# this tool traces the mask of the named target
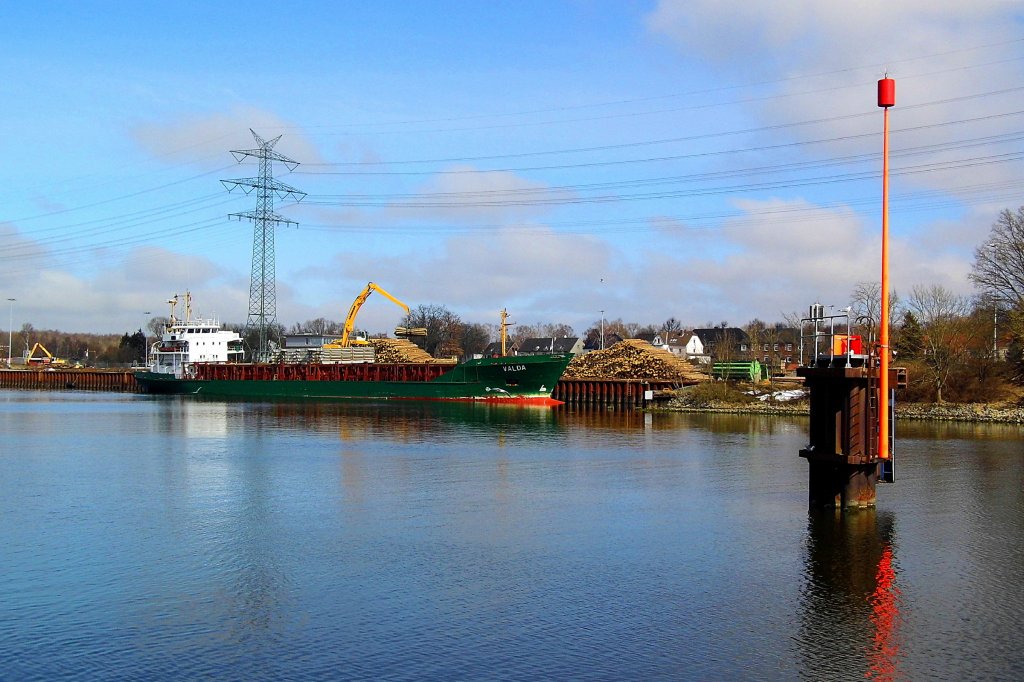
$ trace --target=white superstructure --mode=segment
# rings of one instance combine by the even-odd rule
[[[241,335],[234,331],[224,330],[216,318],[191,318],[191,293],[184,294],[185,312],[184,320],[175,317],[175,308],[179,301],[178,294],[168,301],[171,306],[171,314],[159,341],[151,345],[149,357],[150,371],[184,377],[192,363],[201,362],[221,363],[242,361],[244,353]]]

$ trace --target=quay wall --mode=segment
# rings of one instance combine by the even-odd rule
[[[665,381],[630,379],[570,379],[564,378],[559,380],[552,394],[552,398],[570,404],[593,405],[609,405],[629,407],[644,407],[648,402],[645,397],[647,392],[652,392],[655,400],[665,396],[676,388],[676,383]]]
[[[0,388],[11,389],[60,390],[82,390],[124,392],[138,392],[139,389],[132,372],[123,370],[60,369],[52,368],[50,369],[15,370],[0,370]]]

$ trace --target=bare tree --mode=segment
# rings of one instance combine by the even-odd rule
[[[970,353],[973,339],[977,329],[970,318],[971,308],[969,299],[957,295],[939,285],[913,287],[907,306],[919,321],[922,329],[923,363],[936,392],[936,402],[943,402],[942,391],[953,370],[961,366]]]
[[[800,313],[796,311],[781,314],[783,324],[796,329],[801,329],[803,325],[802,320],[807,317],[807,313]]]
[[[575,336],[573,328],[569,325],[561,323],[549,323],[543,325],[543,336],[548,337],[558,338],[565,337],[571,337]]]
[[[476,323],[469,323],[462,326],[459,342],[464,354],[470,355],[482,353],[490,340],[490,331],[487,325]]]
[[[458,346],[458,340],[462,330],[462,324],[459,317],[444,306],[435,304],[426,305],[422,304],[411,310],[403,319],[402,326],[409,327],[422,327],[427,329],[427,336],[423,339],[425,350],[432,355],[439,351],[449,354]]]
[[[760,353],[764,344],[768,342],[767,337],[768,325],[758,318],[754,318],[745,325],[744,330],[748,334],[750,345],[748,351],[750,359],[760,359]]]
[[[1004,210],[992,227],[987,242],[975,249],[975,260],[970,277],[977,286],[1006,307],[1024,311],[1024,205],[1015,212]]]
[[[604,328],[606,335],[616,334],[622,338],[630,338],[627,324],[620,318],[616,318],[615,320],[605,320]]]
[[[523,343],[526,339],[538,337],[539,332],[537,328],[531,325],[525,324],[516,324],[512,336],[512,340],[519,344]]]
[[[662,331],[670,333],[677,333],[683,331],[683,325],[676,317],[670,317],[663,323],[661,332]]]
[[[879,337],[878,333],[881,313],[881,285],[877,282],[858,282],[850,294],[851,302],[851,325],[858,325],[866,334],[870,343]],[[889,291],[889,311],[890,329],[893,321],[902,315],[901,309],[902,305],[898,295],[895,291]]]
[[[292,329],[292,333],[306,333],[319,335],[340,334],[343,332],[343,325],[337,322],[321,317],[317,318],[293,325]]]
[[[166,325],[169,324],[169,318],[164,316],[152,316],[147,323],[147,328],[151,335],[158,335],[162,334]]]
[[[30,341],[33,337],[36,331],[34,327],[31,323],[24,323],[21,328],[20,334],[27,355],[31,347]]]

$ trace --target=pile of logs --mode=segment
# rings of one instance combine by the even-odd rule
[[[707,375],[686,361],[666,350],[656,348],[647,342],[639,339],[627,339],[605,350],[588,352],[573,359],[568,366],[563,377],[575,379],[639,379],[673,381],[690,384],[707,380]]]
[[[381,363],[449,363],[453,361],[436,359],[407,339],[371,338],[368,342],[373,345],[376,351],[376,362]]]

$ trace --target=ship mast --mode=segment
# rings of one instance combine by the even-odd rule
[[[176,325],[175,310],[178,303],[178,296],[176,293],[173,298],[167,300],[167,302],[170,306],[169,327],[173,327]]]
[[[501,354],[503,358],[507,353],[506,345],[507,339],[507,328],[516,324],[515,322],[507,322],[508,315],[507,310],[503,308],[500,312],[501,318],[500,328],[501,348]]]

